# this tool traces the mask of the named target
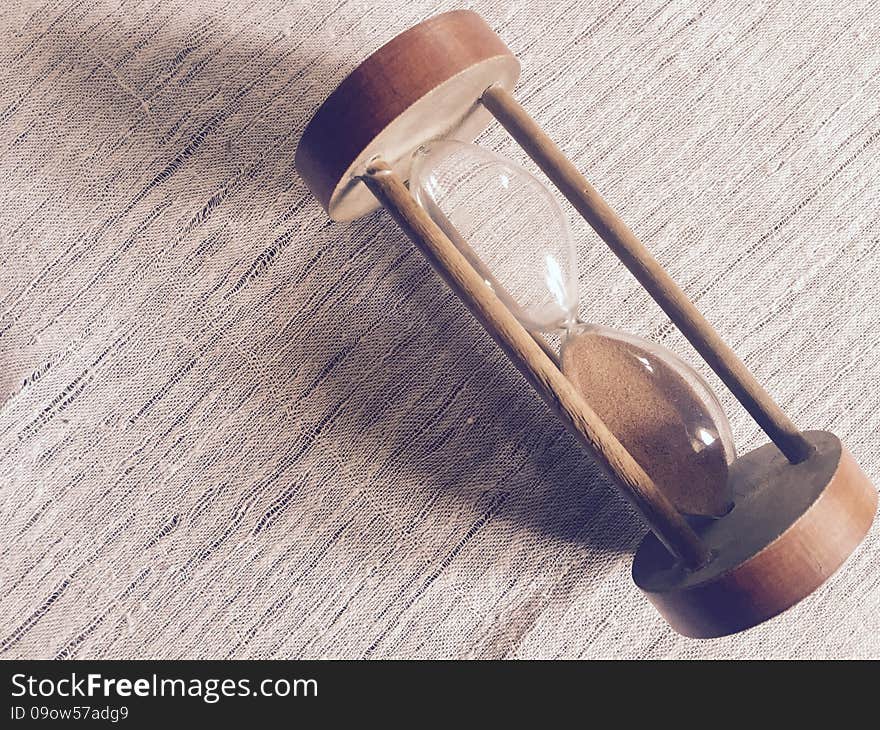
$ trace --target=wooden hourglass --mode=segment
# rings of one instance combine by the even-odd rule
[[[454,11],[431,18],[396,37],[358,66],[322,104],[305,130],[296,154],[297,170],[333,220],[351,220],[383,206],[497,342],[527,380],[636,507],[651,531],[640,544],[633,563],[633,580],[677,632],[704,639],[740,631],[776,615],[811,593],[843,563],[869,530],[877,507],[877,492],[835,435],[822,431],[799,431],[622,221],[510,94],[520,72],[517,59],[479,16],[471,11]],[[568,377],[523,307],[521,299],[493,281],[494,267],[484,268],[476,241],[468,239],[453,211],[407,187],[426,188],[410,178],[414,159],[445,140],[471,143],[494,116],[640,282],[773,442],[733,460],[716,482],[687,478],[677,485],[651,476],[661,473],[640,454],[632,432],[612,429],[591,405],[591,387]]]

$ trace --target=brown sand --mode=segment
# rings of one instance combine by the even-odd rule
[[[661,358],[630,343],[588,330],[573,334],[565,340],[562,350],[562,369],[590,405],[677,508],[685,514],[718,516],[726,512],[731,501],[727,481],[728,467],[720,438],[709,446],[696,441],[686,427],[690,414],[706,413],[706,407],[691,385]],[[697,421],[707,427],[711,424],[710,418],[705,416]],[[647,359],[652,372],[638,358]]]

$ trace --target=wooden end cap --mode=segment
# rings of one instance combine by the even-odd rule
[[[697,638],[712,638],[744,630],[777,615],[813,592],[842,565],[870,529],[877,510],[877,491],[835,435],[828,432],[812,431],[803,433],[815,449],[808,460],[791,465],[774,445],[768,444],[737,459],[731,467],[730,476],[735,505],[729,513],[696,529],[714,555],[713,561],[700,569],[688,571],[675,561],[651,533],[642,542],[633,561],[633,579],[671,626],[682,635]]]
[[[370,158],[380,154],[404,180],[408,178],[411,154],[429,140],[447,136],[471,143],[489,123],[492,116],[477,102],[484,90],[495,83],[511,90],[519,76],[519,61],[479,15],[469,10],[456,10],[432,17],[395,37],[360,64],[320,106],[305,129],[295,154],[295,166],[309,188],[333,220],[350,220],[366,214],[378,207],[378,202],[360,181],[351,179]]]

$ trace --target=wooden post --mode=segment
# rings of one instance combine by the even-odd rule
[[[371,162],[361,179],[390,213],[404,231],[500,346],[532,386],[575,436],[595,457],[621,490],[636,506],[653,532],[669,551],[691,568],[707,564],[710,556],[702,541],[650,478],[589,406],[539,345],[491,290],[462,254],[412,197],[403,182],[384,161],[377,159]]]
[[[798,463],[808,458],[814,448],[718,334],[681,289],[620,218],[509,92],[496,84],[485,91],[481,98],[482,103],[506,129],[626,266],[791,463]]]

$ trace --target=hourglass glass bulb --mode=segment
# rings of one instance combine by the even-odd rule
[[[728,486],[728,465],[735,459],[736,453],[731,429],[720,403],[703,378],[691,367],[668,349],[642,338],[597,325],[581,324],[568,330],[562,344],[561,360],[562,370],[615,435],[681,512],[692,515],[721,516],[729,510],[732,498]]]
[[[541,331],[559,329],[575,319],[578,303],[576,254],[566,219],[554,197],[538,180],[522,168],[476,145],[447,140],[426,145],[415,154],[410,180],[410,188],[417,200],[527,329]]]

